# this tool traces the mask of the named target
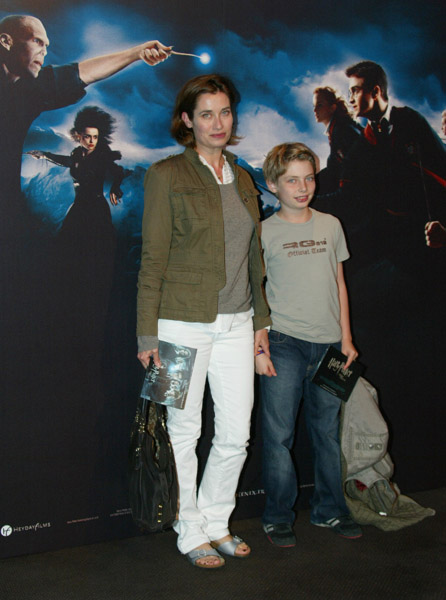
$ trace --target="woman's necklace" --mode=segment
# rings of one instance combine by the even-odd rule
[[[221,183],[223,183],[223,176],[224,160],[223,155],[222,155],[219,162],[218,170],[216,170],[216,173],[218,178]]]

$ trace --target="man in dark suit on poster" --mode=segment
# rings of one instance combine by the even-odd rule
[[[336,193],[322,198],[324,205],[321,209],[334,214],[344,222],[352,259],[346,270],[350,288],[353,327],[359,344],[365,350],[364,361],[369,365],[369,377],[385,390],[388,398],[414,394],[414,386],[421,386],[422,393],[437,397],[441,391],[435,383],[436,377],[427,377],[423,382],[415,381],[411,372],[403,368],[410,364],[417,365],[417,372],[431,373],[439,359],[437,345],[442,342],[446,333],[444,306],[446,302],[445,249],[441,247],[446,219],[446,153],[444,145],[423,116],[409,107],[394,107],[389,100],[386,73],[380,65],[371,61],[362,61],[347,68],[345,72],[349,80],[349,101],[356,117],[364,117],[368,121],[363,133],[345,158],[340,187]]]
[[[368,122],[363,135],[351,155],[344,172],[343,185],[347,186],[362,178],[360,188],[374,205],[378,218],[384,217],[394,246],[397,237],[399,243],[411,244],[411,238],[424,242],[423,228],[433,232],[438,226],[433,221],[444,221],[446,210],[446,154],[443,144],[422,115],[410,108],[391,106],[388,98],[386,74],[380,65],[371,61],[362,61],[347,68],[345,72],[349,80],[350,103],[356,117],[366,117]]]
[[[355,116],[366,118],[369,123],[344,159],[340,188],[335,193],[322,196],[315,206],[340,218],[345,228],[351,256],[346,265],[346,278],[349,284],[352,325],[357,342],[364,352],[362,359],[368,367],[368,376],[390,402],[399,397],[408,398],[424,395],[436,398],[444,393],[436,372],[440,359],[439,348],[446,335],[445,307],[446,303],[446,238],[444,226],[446,222],[446,152],[443,144],[422,115],[408,107],[392,107],[388,95],[387,75],[381,66],[371,61],[362,61],[347,68],[345,72],[349,80],[349,99]],[[408,365],[417,365],[416,373],[431,374],[424,379],[417,378]]]

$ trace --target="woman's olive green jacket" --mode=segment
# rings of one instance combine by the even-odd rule
[[[138,283],[137,336],[158,336],[157,322],[159,318],[195,322],[213,322],[217,316],[218,294],[225,284],[224,226],[219,186],[209,168],[202,164],[197,153],[188,147],[182,154],[171,156],[152,165],[147,171],[144,182],[145,202],[142,230],[143,245]],[[259,221],[258,194],[248,173],[234,162],[234,155],[225,151],[225,155],[233,170],[239,195],[255,224],[249,252],[249,272],[254,312],[254,326],[256,330],[272,324],[262,285],[264,275],[258,228]]]

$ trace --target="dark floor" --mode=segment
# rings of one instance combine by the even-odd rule
[[[233,531],[248,541],[252,547],[252,555],[247,559],[227,558],[225,567],[213,571],[194,568],[176,550],[174,532],[156,534],[47,553],[0,560],[0,599],[8,600],[183,600],[293,599],[416,600],[446,600],[446,488],[410,495],[421,504],[433,508],[438,513],[416,525],[389,534],[370,526],[364,528],[364,536],[358,540],[346,540],[338,537],[330,531],[309,525],[309,510],[301,510],[295,527],[298,538],[297,548],[280,549],[271,545],[264,536],[258,518],[233,523]]]

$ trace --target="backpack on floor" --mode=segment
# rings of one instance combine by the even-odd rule
[[[391,480],[394,470],[394,465],[387,451],[388,437],[388,427],[379,409],[376,389],[367,381],[360,377],[348,401],[342,404],[340,437],[344,492],[345,499],[351,515],[356,522],[363,525],[370,524],[384,530],[396,530],[420,521],[428,516],[433,516],[436,511],[421,506],[409,497],[402,494],[396,484]]]

